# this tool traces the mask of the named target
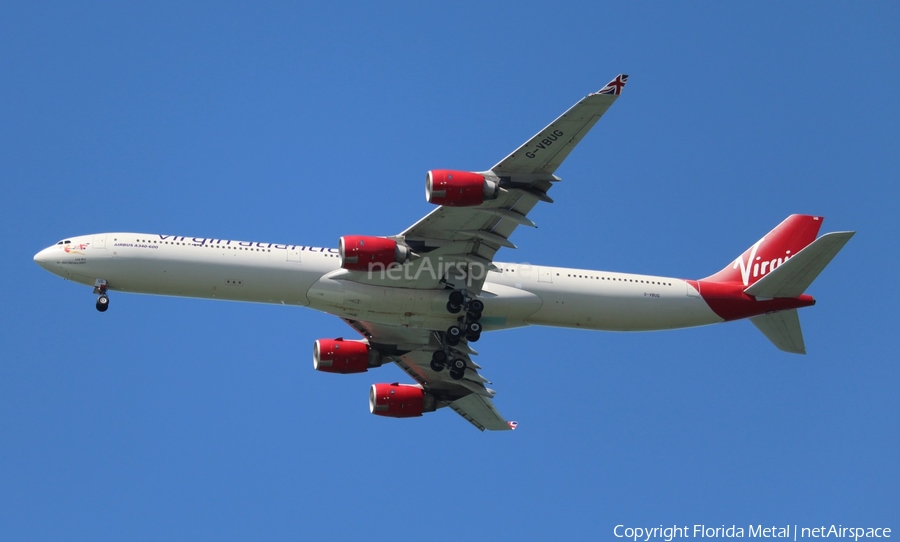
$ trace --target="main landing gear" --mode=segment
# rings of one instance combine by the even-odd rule
[[[109,307],[109,298],[107,294],[107,285],[105,280],[98,279],[95,284],[94,294],[100,294],[96,302],[96,309],[100,312],[105,312]]]
[[[455,314],[463,313],[457,320],[457,325],[449,327],[445,334],[446,342],[451,346],[458,345],[462,338],[466,338],[470,342],[475,342],[479,340],[482,328],[479,322],[485,306],[481,300],[471,297],[464,291],[455,290],[450,294],[447,306],[448,313]]]
[[[468,298],[462,291],[453,291],[450,295],[446,306],[448,311],[452,314],[459,314],[464,307],[466,311],[466,317],[471,320],[477,321],[480,317],[484,309],[484,303],[478,299]]]
[[[438,372],[443,371],[445,367],[449,368],[449,374],[453,380],[460,380],[464,377],[467,366],[465,359],[461,358],[450,359],[447,353],[443,350],[436,350],[432,355],[430,366],[433,371]]]
[[[464,376],[467,365],[465,358],[457,358],[451,359],[449,347],[458,345],[464,337],[469,342],[478,342],[482,330],[482,326],[479,321],[484,309],[484,302],[471,297],[464,291],[455,290],[450,294],[446,309],[452,314],[461,314],[457,319],[457,324],[449,327],[443,335],[443,350],[434,351],[430,365],[433,371],[440,372],[445,368],[449,368],[449,375],[455,380],[461,380]]]

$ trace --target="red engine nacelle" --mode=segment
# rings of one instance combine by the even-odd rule
[[[433,170],[426,173],[426,198],[428,202],[439,205],[456,206],[472,206],[481,204],[484,200],[495,199],[499,191],[499,186],[497,182],[485,179],[484,175],[470,172],[443,170]]]
[[[381,237],[359,236],[342,236],[339,242],[339,252],[341,259],[341,268],[357,271],[368,271],[379,266],[385,268],[395,263],[404,263],[409,257],[409,249],[393,240]]]
[[[422,388],[414,385],[402,385],[398,383],[388,384],[372,384],[369,398],[370,412],[376,415],[399,418],[421,416],[426,409],[426,394]],[[428,410],[434,410],[433,406]]]
[[[345,340],[339,339],[317,339],[314,344],[313,361],[315,369],[324,372],[348,374],[366,372],[369,367],[379,365],[377,352],[371,351],[370,346],[364,341]]]

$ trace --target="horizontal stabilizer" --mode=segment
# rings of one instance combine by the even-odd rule
[[[494,406],[491,400],[478,394],[473,393],[450,403],[450,407],[467,420],[481,430],[509,430],[513,428],[499,413]]]
[[[747,294],[759,298],[793,298],[802,295],[820,273],[856,232],[836,232],[823,235],[743,291]]]
[[[792,309],[749,318],[751,322],[779,349],[791,353],[805,354],[806,352],[797,310]]]

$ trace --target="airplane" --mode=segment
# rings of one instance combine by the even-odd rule
[[[804,291],[856,232],[846,231],[817,236],[823,220],[820,216],[792,214],[716,274],[697,280],[494,261],[500,248],[516,249],[509,239],[518,226],[535,227],[527,215],[539,202],[554,203],[547,192],[561,179],[553,173],[620,95],[629,77],[622,73],[601,89],[585,97],[493,167],[481,172],[433,170],[426,173],[426,200],[438,207],[404,231],[391,237],[344,235],[336,248],[143,233],[104,233],[68,238],[38,252],[33,259],[43,268],[66,279],[95,288],[97,311],[106,312],[111,291],[303,306],[340,317],[362,336],[358,339],[318,339],[313,344],[313,367],[323,373],[362,373],[393,361],[416,383],[378,383],[369,388],[370,413],[393,418],[416,417],[448,406],[480,430],[512,430],[518,423],[504,419],[493,404],[495,392],[481,373],[474,345],[484,332],[527,326],[549,326],[612,331],[669,330],[748,318],[778,349],[794,353],[806,353],[797,311],[816,302]]]

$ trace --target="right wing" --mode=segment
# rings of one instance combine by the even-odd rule
[[[447,283],[447,277],[435,277],[433,273],[419,273],[420,268],[449,269],[458,264],[481,266],[482,270],[491,268],[495,255],[501,247],[516,248],[508,239],[519,225],[536,226],[526,215],[540,201],[553,203],[547,193],[553,183],[561,180],[553,174],[563,161],[619,96],[628,78],[626,74],[620,74],[600,90],[585,97],[488,171],[481,172],[486,178],[497,182],[503,191],[498,197],[476,206],[466,207],[440,206],[396,237],[422,257],[412,262],[409,276],[417,277],[401,287],[418,288],[438,288]],[[475,293],[481,292],[483,273],[480,279],[462,286]]]

